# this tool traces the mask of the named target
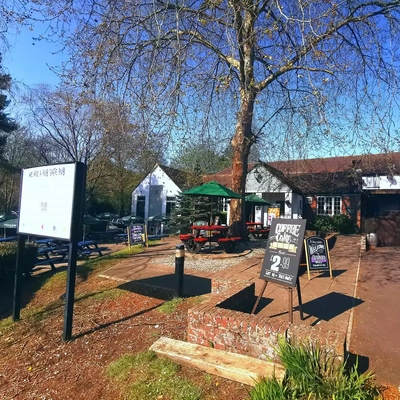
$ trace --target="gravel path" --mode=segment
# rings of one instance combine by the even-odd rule
[[[239,251],[243,249],[243,251],[250,249],[252,250],[249,254],[242,256],[233,256],[229,258],[214,259],[206,258],[200,259],[198,258],[186,257],[184,267],[187,269],[210,272],[216,272],[224,270],[231,266],[240,262],[245,259],[261,256],[265,254],[265,249],[266,241],[252,241],[241,245],[238,248]],[[156,258],[149,263],[175,267],[175,253],[161,258]]]

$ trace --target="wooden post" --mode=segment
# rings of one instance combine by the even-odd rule
[[[306,261],[308,277],[309,281],[311,279],[310,276],[310,270],[308,261],[309,257],[308,256],[308,252],[306,240],[304,240],[304,247],[306,255]]]
[[[289,322],[292,323],[293,323],[293,291],[292,287],[289,287]]]
[[[300,286],[300,281],[298,276],[297,278],[297,283],[296,287],[297,291],[299,305],[300,317],[301,320],[305,319],[303,317],[302,302]]]
[[[327,252],[328,261],[329,261],[330,276],[331,280],[333,278],[332,271],[331,259],[330,258],[330,253],[328,241],[329,240],[325,239]]]
[[[264,283],[261,291],[251,312],[251,314],[255,314],[255,312],[262,297],[266,288],[268,281],[264,281]]]

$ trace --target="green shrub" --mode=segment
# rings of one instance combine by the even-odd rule
[[[333,218],[329,216],[318,216],[315,218],[314,225],[313,223],[315,231],[326,233],[335,232],[335,228],[333,220]]]
[[[333,221],[334,225],[339,233],[344,234],[351,234],[356,232],[357,231],[357,227],[355,223],[348,215],[343,214],[333,215]]]
[[[4,278],[14,274],[15,270],[17,253],[18,242],[5,242],[0,244],[0,276]],[[29,274],[33,268],[36,260],[37,250],[37,245],[33,243],[25,243],[25,249],[24,253],[22,257],[22,269],[24,274]]]
[[[316,216],[315,220],[313,224],[313,228],[317,231],[327,233],[337,232],[341,234],[351,234],[357,232],[357,227],[353,220],[347,215],[343,214],[339,214],[332,217],[330,216]]]
[[[257,383],[250,393],[251,400],[267,400],[271,399],[282,400],[291,399],[324,400],[328,399],[341,400],[373,400],[379,395],[379,391],[372,383],[373,375],[370,373],[358,374],[358,363],[349,370],[345,364],[336,360],[326,352],[321,351],[317,346],[303,345],[295,346],[283,339],[278,344],[277,353],[286,370],[286,374],[282,383],[278,382],[275,377],[264,379]]]

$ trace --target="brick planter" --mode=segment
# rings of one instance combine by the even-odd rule
[[[236,353],[248,355],[257,358],[278,361],[275,350],[280,337],[287,337],[294,343],[310,343],[318,345],[340,359],[344,359],[345,333],[332,331],[306,325],[293,325],[283,318],[271,318],[249,314],[256,300],[254,283],[234,282],[212,282],[213,293],[209,294],[207,302],[188,310],[188,335],[187,340],[192,343],[216,348]]]

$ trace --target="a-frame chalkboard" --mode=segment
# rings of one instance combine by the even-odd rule
[[[330,260],[329,246],[327,240],[323,239],[318,236],[312,236],[304,239],[305,245],[305,250],[307,266],[308,274],[308,278],[310,281],[310,271],[330,271],[330,276],[332,279],[332,270]]]
[[[306,224],[306,219],[273,219],[271,225],[268,241],[260,275],[261,279],[265,280],[264,285],[253,309],[252,313],[254,313],[269,281],[289,288],[289,321],[293,322],[292,312],[293,308],[293,300],[292,289],[297,287],[300,309],[301,320],[303,319],[301,305],[301,296],[298,275],[300,262],[303,249],[303,243]]]

